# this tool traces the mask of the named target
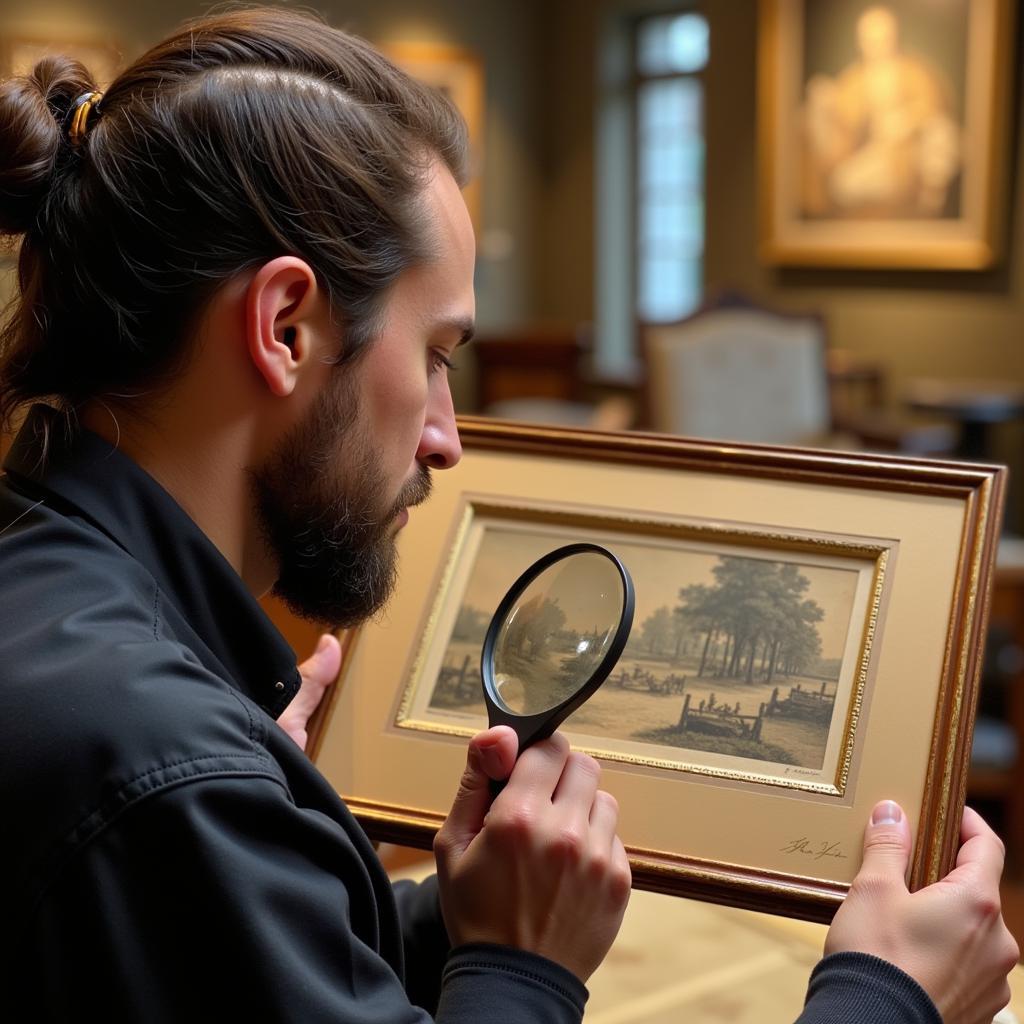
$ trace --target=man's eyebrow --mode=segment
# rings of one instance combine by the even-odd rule
[[[466,344],[474,337],[475,327],[473,319],[468,317],[457,317],[450,319],[442,320],[437,326],[437,332],[457,333],[461,336],[455,346],[458,347]]]

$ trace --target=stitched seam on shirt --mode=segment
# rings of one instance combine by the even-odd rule
[[[217,761],[223,758],[254,760],[260,762],[266,761],[257,754],[238,754],[204,755],[166,763],[134,777],[123,784],[114,795],[80,819],[65,835],[60,841],[60,845],[70,845],[74,851],[79,849],[101,832],[118,817],[142,799],[162,789],[200,779],[224,775],[250,774],[248,770],[243,772],[238,769],[214,769],[208,772],[174,779],[161,784],[149,786],[114,807],[107,813],[103,813],[103,807],[112,804],[133,786],[143,783],[148,778],[160,772],[190,764],[206,761]],[[99,815],[101,819],[94,828],[73,843],[72,837],[86,826],[89,819]],[[251,773],[265,775],[282,786],[282,781],[270,772],[260,771]]]
[[[112,810],[96,827],[74,844],[74,849],[79,849],[101,832],[111,823],[145,797],[175,786],[210,778],[221,777],[258,775],[268,778],[287,790],[281,779],[271,772],[220,768],[175,779],[143,789]],[[256,754],[232,754],[228,755],[205,755],[171,762],[134,777],[118,790],[117,796],[156,773],[180,766],[229,757],[233,759],[250,759],[263,762],[267,760]],[[69,842],[74,833],[84,827],[89,818],[100,813],[102,808],[97,808],[82,819],[65,837],[63,842]]]
[[[153,632],[154,640],[160,641],[159,626],[159,608],[160,590],[158,585],[154,582],[153,622]]]
[[[574,1006],[579,1006],[579,999],[568,990],[540,975],[514,967],[503,965],[498,965],[484,961],[471,961],[467,962],[461,962],[456,966],[450,966],[445,973],[457,973],[461,970],[471,968],[490,970],[499,970],[503,973],[515,975],[535,982],[558,993],[571,1002]]]
[[[231,758],[253,758],[265,760],[266,758],[257,753],[243,754],[225,754],[210,754],[191,757],[165,763],[133,777],[123,784],[118,791],[119,793],[154,774],[183,765],[213,760],[219,760],[226,757]]]
[[[261,749],[266,739],[266,734],[252,714],[250,708],[230,682],[223,680],[227,685],[227,692],[236,699],[243,709],[249,722],[249,729],[248,738],[254,749],[252,756],[270,764],[270,757]],[[153,620],[153,639],[159,643],[162,639],[159,632],[160,618],[159,610],[162,591],[155,579],[147,570],[154,587]]]
[[[161,785],[154,785],[136,794],[101,819],[87,834],[72,842],[72,836],[85,825],[89,818],[99,813],[99,807],[84,817],[58,842],[57,847],[70,847],[57,860],[47,879],[41,885],[38,893],[27,910],[27,917],[32,918],[48,891],[65,869],[86,846],[95,840],[121,817],[144,799],[177,786],[219,778],[262,777],[277,784],[292,798],[282,780],[271,772],[236,769],[216,769],[189,776],[176,778]],[[213,760],[226,756],[236,759],[262,760],[256,754],[234,754],[230,755],[209,755],[173,762],[137,776],[118,790],[118,795],[132,785],[161,770],[206,760]]]
[[[265,732],[260,728],[247,703],[234,688],[230,687],[228,691],[242,707],[249,721],[249,740],[255,747],[253,756],[269,762],[270,758],[262,749],[262,744],[265,740]]]

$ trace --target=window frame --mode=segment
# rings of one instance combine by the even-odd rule
[[[707,22],[707,16],[695,5],[685,3],[668,9],[648,11],[633,18],[629,27],[630,55],[630,72],[629,81],[632,146],[630,171],[632,183],[630,222],[631,246],[630,305],[634,328],[633,349],[635,358],[642,363],[644,359],[642,344],[643,329],[647,324],[673,322],[669,320],[648,320],[641,315],[642,274],[643,266],[640,235],[643,209],[641,175],[641,134],[640,99],[642,86],[659,81],[684,80],[697,81],[700,91],[700,118],[701,136],[705,143],[705,161],[702,170],[701,193],[706,198],[706,86],[707,62],[697,71],[668,71],[651,73],[640,70],[639,45],[642,26],[650,20],[696,14]],[[702,229],[702,240],[700,264],[701,297],[704,292],[704,258],[707,227],[705,202]],[[689,315],[690,310],[677,320]]]

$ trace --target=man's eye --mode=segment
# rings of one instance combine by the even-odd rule
[[[453,371],[457,369],[457,365],[453,362],[441,352],[435,350],[432,354],[432,371],[439,372],[443,367],[449,371]]]

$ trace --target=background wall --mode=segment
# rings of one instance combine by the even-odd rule
[[[1010,150],[1004,156],[1012,185],[1006,204],[1007,256],[1002,266],[990,272],[905,273],[769,270],[756,261],[756,166],[754,149],[755,45],[754,3],[709,4],[713,38],[719,41],[709,77],[709,235],[707,253],[707,282],[737,284],[795,308],[817,308],[827,316],[832,342],[885,363],[897,387],[908,376],[924,374],[949,377],[1004,376],[1024,380],[1024,347],[1020,342],[1024,301],[1024,266],[1019,258],[1024,225],[1015,177],[1024,163],[1020,151],[1021,80],[1018,59]],[[745,7],[746,17],[723,17],[722,7]]]
[[[477,54],[485,66],[486,136],[478,289],[479,332],[484,335],[540,321],[578,322],[594,317],[596,100],[607,37],[636,13],[679,6],[668,0],[385,0],[323,0],[315,5],[333,21],[377,41],[428,41],[467,48]],[[924,374],[947,377],[1002,376],[1024,381],[1024,349],[1019,338],[1024,308],[1024,262],[1018,257],[1024,228],[1017,178],[1022,165],[1021,78],[1018,58],[1011,146],[1005,155],[1012,183],[1006,209],[1009,242],[1006,262],[993,272],[914,273],[768,269],[757,261],[756,72],[756,0],[703,0],[711,26],[711,59],[707,74],[707,219],[706,282],[709,289],[736,286],[780,307],[821,311],[828,322],[832,343],[883,363],[896,394],[907,377]],[[187,0],[151,5],[115,0],[90,0],[87,8],[61,0],[13,0],[0,12],[0,35],[51,31],[112,36],[132,55],[208,5]],[[458,404],[465,408],[473,401],[467,373],[455,377]]]

